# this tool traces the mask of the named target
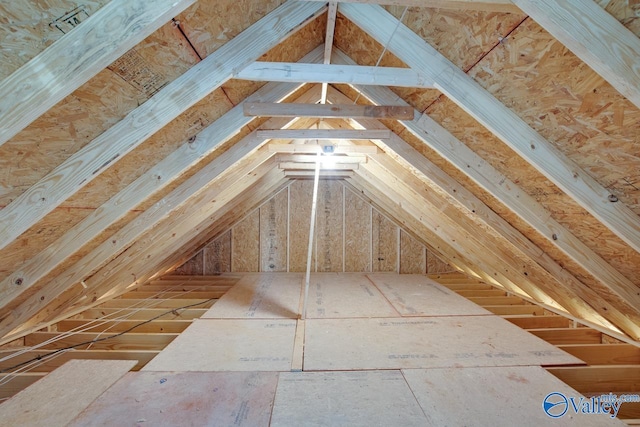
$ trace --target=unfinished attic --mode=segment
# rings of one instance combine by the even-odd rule
[[[640,3],[634,0],[355,0],[336,2],[292,0],[25,0],[0,3],[0,395],[0,425],[231,425],[235,426],[374,425],[640,425]]]

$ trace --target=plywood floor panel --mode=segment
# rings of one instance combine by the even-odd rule
[[[367,275],[402,316],[438,316],[461,315],[491,315],[492,313],[430,279],[422,275],[373,274]]]
[[[425,425],[451,426],[492,425],[512,425],[537,427],[543,425],[586,426],[624,426],[621,421],[612,419],[607,415],[587,414],[575,413],[570,402],[566,406],[562,403],[549,410],[552,415],[560,415],[566,407],[567,413],[557,418],[550,418],[542,409],[543,402],[548,394],[555,392],[561,393],[567,398],[574,397],[579,401],[581,395],[539,366],[511,367],[451,368],[447,369],[403,370],[403,374],[422,408],[428,421]]]
[[[302,286],[302,275],[295,273],[263,273],[261,274],[247,274],[242,277],[235,286],[228,291],[210,310],[203,315],[201,319],[212,318],[285,318],[294,319],[298,317]]]
[[[268,425],[277,382],[277,373],[271,372],[137,372],[126,375],[77,417],[70,425],[75,426],[239,426],[255,427]]]
[[[310,319],[306,321],[305,340],[304,369],[309,371],[455,367],[582,364],[580,360],[496,316],[450,316],[446,317],[351,319]]]
[[[236,319],[198,319],[143,368],[144,371],[291,371],[296,324],[296,320],[288,319],[259,320],[255,319],[244,320]]]
[[[365,317],[399,317],[399,314],[364,274],[355,274],[317,273],[310,276],[309,298],[307,308],[307,318],[342,318]]]
[[[137,361],[119,360],[72,360],[17,394],[0,406],[0,424],[6,426],[61,426],[66,425],[135,365]]]
[[[280,373],[271,422],[271,427],[308,426],[426,426],[426,418],[403,377],[400,371],[360,372],[318,372]]]

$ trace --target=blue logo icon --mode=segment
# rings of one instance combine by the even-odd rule
[[[547,415],[553,418],[558,418],[563,416],[567,412],[568,408],[568,400],[562,393],[554,392],[547,395],[543,401],[543,409]]]

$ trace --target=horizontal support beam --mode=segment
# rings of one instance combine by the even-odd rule
[[[61,366],[65,363],[72,359],[93,360],[127,360],[138,361],[132,370],[137,371],[145,365],[160,352],[149,350],[72,350],[65,352],[60,352],[49,359],[44,359],[48,354],[53,352],[53,350],[30,350],[10,358],[6,358],[15,352],[7,351],[0,351],[0,369],[3,370],[9,369],[18,364],[37,358],[44,358],[37,365],[29,369],[33,372],[49,372]]]
[[[387,130],[337,130],[315,129],[275,129],[273,130],[261,130],[257,131],[257,137],[261,139],[285,139],[289,140],[300,139],[339,140],[359,140],[382,139],[387,139],[391,137],[391,132]]]
[[[344,171],[336,170],[321,170],[319,176],[321,178],[347,178],[353,176],[353,171],[351,170]],[[287,170],[285,173],[285,177],[293,179],[298,178],[309,179],[313,179],[315,175],[315,171]]]
[[[284,162],[307,163],[315,164],[317,160],[317,156],[313,155],[295,154],[280,154],[276,156],[276,162]],[[338,164],[342,164],[367,163],[367,157],[358,155],[335,155],[330,157],[332,163]]]
[[[381,118],[403,120],[411,120],[414,116],[413,108],[409,106],[379,106],[365,105],[307,104],[285,103],[244,103],[244,115],[249,116],[276,117],[305,117],[328,118]]]
[[[557,347],[577,357],[590,365],[640,365],[640,348],[629,344],[578,344],[560,345]]]
[[[180,334],[176,333],[141,333],[131,332],[102,341],[91,343],[91,349],[98,350],[116,350],[120,349],[137,350],[162,350]],[[63,348],[110,336],[104,333],[86,332],[78,332],[71,335],[62,336],[59,332],[35,332],[25,336],[25,346],[32,347],[47,342],[49,343],[41,348],[51,350]],[[83,349],[84,345],[77,348]]]
[[[546,370],[581,393],[590,393],[595,392],[608,393],[610,392],[619,394],[637,391],[640,383],[640,366],[616,365],[608,366],[591,366],[569,367],[560,367],[548,368]]]
[[[244,80],[282,82],[313,83],[352,84],[425,88],[434,88],[434,83],[413,69],[406,68],[373,66],[345,65],[334,65],[295,63],[269,62],[254,62],[237,74],[235,78]]]
[[[322,153],[323,147],[322,145],[314,144],[274,144],[272,143],[268,145],[269,151],[273,153],[284,153],[313,154]],[[334,147],[333,154],[375,154],[379,151],[377,146],[373,145],[347,146],[349,145],[338,145]]]
[[[324,170],[335,170],[350,171],[358,169],[358,163],[341,163],[337,164],[332,162],[332,156],[322,156],[321,167]],[[311,163],[283,162],[279,162],[279,169],[290,170],[315,170],[315,164]]]

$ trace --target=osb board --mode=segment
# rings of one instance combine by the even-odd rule
[[[495,367],[432,369],[419,370],[413,369],[402,370],[403,375],[427,418],[426,425],[501,425],[517,420],[518,425],[535,427],[543,425],[594,426],[612,425],[621,426],[626,424],[616,419],[611,419],[609,415],[576,413],[570,402],[548,409],[552,415],[559,415],[566,408],[566,414],[556,419],[549,417],[542,408],[547,395],[554,392],[561,393],[567,398],[573,398],[578,405],[582,396],[570,387],[539,366],[520,367]],[[562,401],[560,396],[552,396],[549,401],[553,403]],[[465,400],[465,405],[458,404],[461,396],[474,397]],[[499,410],[491,411],[486,409],[495,405],[500,401]]]
[[[280,373],[270,426],[346,426],[423,426],[427,425],[425,416],[400,371],[369,372],[298,372]]]
[[[344,233],[343,208],[344,207],[343,188],[342,184],[338,181],[332,180],[320,180],[318,188],[318,194],[316,220],[316,271],[321,272],[339,272],[343,271],[343,237]]]
[[[374,209],[372,216],[372,233],[373,271],[380,272],[393,272],[397,271],[398,257],[398,227],[381,213]]]
[[[491,313],[478,305],[459,295],[449,289],[422,275],[371,274],[368,277],[402,316],[437,316],[460,315],[490,315]]]
[[[225,319],[198,319],[143,368],[146,371],[290,371],[296,325],[296,321],[292,319],[251,320]]]
[[[261,271],[266,272],[283,271],[287,271],[287,260],[288,202],[288,190],[285,189],[270,199],[260,207],[260,241]]]
[[[372,215],[371,206],[364,200],[356,195],[353,191],[346,189],[345,194],[345,246],[344,250],[345,256],[345,271],[350,272],[366,272],[371,271],[371,250],[372,226],[371,221]]]
[[[302,275],[290,273],[263,273],[259,274],[246,274],[221,298],[201,318],[297,318],[298,316],[302,285]]]
[[[232,271],[237,272],[258,272],[260,260],[260,219],[259,210],[255,210],[232,228]]]
[[[174,270],[174,274],[185,275],[203,275],[204,267],[204,259],[203,252],[199,250],[199,252],[183,264]]]
[[[231,229],[207,245],[202,249],[204,260],[204,275],[214,275],[229,272],[231,271]]]
[[[78,416],[73,421],[69,426],[158,425],[189,425],[196,426],[213,425],[244,426],[251,427],[268,425],[279,375],[273,372],[137,372],[127,374]]]
[[[313,182],[310,180],[296,180],[290,185],[289,234],[289,271],[294,272],[302,272],[306,271],[309,236],[309,230],[312,202]]]
[[[59,19],[66,16],[75,18],[81,22],[107,4],[110,0],[89,0],[85,1],[63,0],[46,0],[35,2],[0,2],[0,41],[0,79],[4,79],[71,30],[72,26]]]
[[[137,361],[109,360],[71,360],[0,405],[0,419],[3,425],[10,426],[61,426],[67,424],[135,365]]]
[[[316,273],[311,275],[306,313],[308,318],[337,318],[370,317],[397,317],[398,313],[371,281],[368,280],[366,275],[357,273],[347,274],[325,273]]]
[[[581,364],[580,360],[564,352],[497,316],[452,316],[448,317],[371,319],[309,319],[306,323],[306,330],[304,368],[312,371],[327,370],[390,369],[459,367]]]
[[[400,236],[400,274],[422,274],[426,273],[426,247],[419,242],[406,232],[401,229]]]
[[[429,273],[441,273],[453,271],[458,271],[446,263],[436,256],[433,251],[427,250],[426,261],[427,265],[426,272]]]

